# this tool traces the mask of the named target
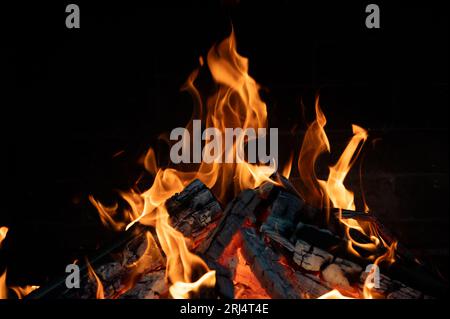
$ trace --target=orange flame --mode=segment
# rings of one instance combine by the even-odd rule
[[[234,33],[209,51],[207,57],[207,65],[217,86],[217,91],[204,100],[194,83],[200,70],[192,72],[183,88],[193,96],[195,105],[192,119],[202,119],[206,126],[221,132],[222,140],[216,142],[226,146],[225,133],[227,128],[241,128],[244,134],[236,136],[230,149],[224,149],[221,154],[213,154],[214,160],[209,162],[202,161],[196,171],[184,172],[169,168],[163,169],[157,168],[154,151],[150,149],[144,159],[144,165],[147,170],[155,174],[153,185],[145,192],[138,194],[132,191],[121,194],[131,208],[129,215],[132,222],[127,225],[126,230],[137,222],[155,227],[159,242],[167,258],[166,275],[171,286],[169,290],[173,298],[185,297],[201,287],[213,287],[215,283],[215,275],[200,258],[189,251],[186,241],[182,234],[170,226],[168,213],[164,205],[167,199],[182,191],[187,184],[197,178],[212,190],[219,199],[224,200],[230,188],[235,194],[246,188],[254,188],[266,181],[271,181],[270,177],[276,170],[277,163],[273,161],[268,165],[259,165],[246,162],[242,153],[243,145],[255,138],[249,135],[245,135],[246,129],[253,129],[256,133],[260,129],[265,129],[267,125],[267,115],[266,106],[259,96],[259,86],[248,73],[248,60],[237,53]],[[103,222],[117,228],[121,228],[121,224],[114,223],[114,213],[91,197],[91,201],[98,210]],[[214,148],[214,140],[206,139],[202,154],[210,155]],[[230,163],[228,156],[232,156],[237,160]],[[186,128],[192,130],[191,123]],[[203,67],[203,58],[200,63]]]
[[[91,280],[95,281],[97,286],[96,293],[96,299],[105,299],[105,297],[103,285],[97,274],[95,272],[88,260],[86,258],[86,262],[88,270],[88,275],[91,279]]]
[[[6,268],[3,273],[0,276],[0,299],[7,299],[8,297],[8,290],[6,284]],[[0,228],[0,246],[1,248],[2,243],[5,238],[8,231],[8,228],[4,226],[3,226],[1,227]]]
[[[8,230],[9,229],[5,226],[1,226],[3,227],[0,227],[0,248],[1,246],[3,241],[6,237]]]
[[[10,287],[15,293],[18,299],[22,299],[30,293],[35,290],[39,288],[39,286],[33,285],[27,285],[29,286],[17,287],[16,286]]]
[[[308,128],[305,135],[300,152],[298,162],[298,170],[303,184],[299,191],[306,202],[307,202],[316,207],[323,207],[323,195],[318,183],[318,179],[315,172],[315,166],[317,159],[322,153],[330,151],[330,145],[326,134],[323,127],[326,125],[326,119],[320,108],[318,96],[316,98],[315,107],[316,119]]]
[[[385,262],[389,264],[391,264],[395,262],[395,253],[397,246],[397,240],[390,245],[385,253],[377,258],[374,263],[375,267],[381,264],[381,262]],[[374,286],[370,279],[372,277],[368,275],[364,283],[363,291],[363,295],[365,299],[373,299],[377,296],[376,295],[373,291]]]

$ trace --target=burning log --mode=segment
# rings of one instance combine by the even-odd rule
[[[210,235],[199,247],[196,251],[203,254],[208,258],[212,260],[217,260],[231,241],[234,234],[238,232],[238,231],[244,223],[245,219],[250,217],[254,219],[254,214],[257,208],[273,189],[273,185],[270,183],[262,185],[259,189],[253,190],[245,190],[238,195],[226,208],[222,218],[218,226]]]
[[[295,263],[300,266],[304,269],[308,271],[321,271],[322,266],[332,261],[333,257],[334,256],[321,249],[310,245],[302,240],[298,240],[295,246],[295,252],[293,258]]]
[[[282,256],[265,243],[263,239],[251,228],[242,228],[240,232],[243,239],[243,252],[247,260],[252,266],[253,271],[262,285],[272,298],[292,299],[293,298],[316,298],[331,290],[330,286],[323,282],[320,278],[313,274],[296,271],[285,262]]]
[[[299,287],[296,287],[293,282],[287,279],[289,276],[286,268],[279,263],[281,257],[265,244],[263,240],[257,235],[255,230],[251,228],[242,228],[240,232],[243,242],[243,250],[244,256],[249,264],[252,265],[252,270],[263,286],[272,298],[285,299],[294,299],[302,297]]]
[[[192,239],[194,244],[199,242],[205,238],[215,223],[222,215],[222,209],[219,203],[211,192],[200,180],[197,179],[192,182],[181,192],[175,195],[166,202],[166,206],[171,217],[171,225],[179,231],[186,237]]]
[[[103,250],[98,254],[89,259],[95,269],[95,273],[103,284],[104,293],[106,298],[113,298],[154,297],[167,296],[167,283],[164,275],[165,259],[161,254],[160,245],[152,227],[146,227],[136,224],[126,232],[119,235],[119,240]],[[200,241],[210,234],[215,224],[222,214],[222,210],[219,204],[210,191],[202,182],[196,180],[191,183],[181,192],[175,195],[165,203],[170,215],[172,225],[195,243]],[[89,279],[87,266],[80,266],[81,279],[84,289],[66,289],[65,284],[65,275],[58,279],[54,283],[42,288],[31,294],[29,298],[39,298],[53,296],[59,298],[91,298],[95,297],[96,283]],[[225,273],[219,271],[217,285],[219,290],[225,290],[224,294],[230,298],[229,288],[225,288],[227,283]],[[112,255],[115,261],[108,261]]]
[[[273,204],[272,203],[271,213],[261,228],[262,232],[267,234],[274,233],[278,234],[285,238],[290,238],[293,234],[300,217],[299,213],[304,204],[302,199],[290,193],[283,190],[280,190]]]

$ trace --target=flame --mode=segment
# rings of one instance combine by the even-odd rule
[[[5,226],[1,226],[3,227],[0,227],[0,249],[2,244],[3,241],[6,237],[8,230],[9,229]]]
[[[299,191],[306,202],[307,202],[316,207],[322,207],[323,196],[322,191],[318,184],[318,179],[315,172],[315,166],[318,156],[325,152],[330,152],[330,145],[326,134],[323,127],[326,125],[326,119],[319,105],[319,97],[316,97],[315,105],[316,119],[307,129],[300,151],[298,162],[298,169],[302,183],[303,183]]]
[[[7,299],[8,297],[8,290],[6,284],[6,272],[7,274],[6,268],[3,273],[0,276],[0,299]],[[8,233],[8,228],[4,226],[0,227],[0,248],[1,246],[3,241],[6,237],[7,231]]]
[[[282,176],[283,176],[287,179],[289,179],[291,173],[293,161],[294,155],[294,153],[291,153],[287,163],[285,165],[282,170]]]
[[[13,290],[17,296],[18,299],[22,299],[30,293],[35,290],[39,288],[41,286],[31,285],[27,285],[29,286],[17,287],[16,286],[10,287]]]
[[[97,286],[96,295],[96,299],[105,299],[105,297],[103,285],[97,274],[95,272],[88,260],[86,258],[86,262],[88,270],[88,274],[91,279],[95,281]]]
[[[337,289],[335,289],[328,292],[317,298],[318,299],[353,299],[355,298],[345,296],[340,293]]]
[[[355,210],[354,193],[346,188],[344,184],[344,180],[358,157],[362,147],[368,136],[367,131],[356,125],[352,125],[353,132],[353,136],[347,145],[341,156],[335,165],[330,167],[330,172],[327,181],[318,181],[327,198],[331,203],[332,207],[343,209]],[[376,236],[371,227],[364,227],[357,221],[353,219],[344,219],[340,218],[341,223],[345,226],[348,243],[348,249],[355,255],[360,255],[354,246],[362,248],[368,251],[375,251],[380,242],[379,238]],[[366,235],[372,241],[369,243],[361,243],[351,237],[351,229],[356,230]]]
[[[243,145],[255,137],[243,134],[236,137],[230,149],[223,149],[221,154],[214,154],[216,160],[210,162],[202,161],[196,171],[185,172],[169,168],[162,169],[157,167],[153,149],[150,149],[144,159],[144,167],[155,176],[153,184],[149,189],[142,193],[131,191],[120,194],[130,206],[129,216],[132,221],[127,225],[126,230],[137,222],[155,227],[158,239],[167,258],[166,265],[166,275],[170,285],[169,290],[173,298],[185,297],[202,287],[213,287],[215,283],[215,272],[210,270],[201,258],[190,252],[186,240],[181,233],[171,227],[168,213],[164,205],[167,199],[182,191],[186,185],[195,179],[199,179],[214,192],[220,200],[225,201],[230,189],[235,195],[245,188],[254,188],[266,181],[275,182],[269,178],[276,170],[277,163],[271,161],[269,165],[251,164],[244,160]],[[222,135],[222,145],[226,145],[225,132],[227,128],[241,128],[245,134],[249,128],[256,131],[267,128],[267,114],[266,105],[259,97],[259,86],[248,73],[248,60],[237,53],[235,36],[233,31],[230,36],[209,50],[205,66],[201,57],[200,61],[201,67],[208,67],[217,88],[214,93],[205,98],[201,95],[195,84],[200,69],[193,70],[182,89],[190,93],[194,101],[194,108],[192,119],[201,119],[206,127],[218,130]],[[123,226],[114,220],[117,207],[108,208],[98,202],[91,197],[91,201],[97,209],[103,222],[118,230]],[[211,151],[212,141],[206,139],[203,152]],[[237,161],[228,164],[226,156],[233,156]],[[191,121],[186,128],[192,132]]]
[[[176,282],[170,287],[169,291],[173,298],[178,299],[185,299],[189,298],[191,292],[198,292],[202,286],[206,286],[213,287],[215,284],[215,271],[209,271],[203,275],[200,279],[193,283],[181,282],[180,281]]]
[[[0,276],[0,299],[8,299],[8,289],[6,285],[6,275],[7,273],[6,268],[3,273]]]
[[[389,265],[395,262],[395,253],[397,246],[398,242],[394,241],[388,248],[385,253],[377,258],[373,264],[377,266],[381,264],[381,262],[385,262],[389,264]],[[368,275],[364,283],[363,290],[363,295],[365,299],[373,299],[377,296],[376,295],[373,291],[374,285],[371,281],[371,277],[372,276]],[[371,271],[374,271],[373,267]]]
[[[112,298],[117,298],[124,293],[134,286],[144,272],[149,271],[153,269],[157,269],[160,264],[163,264],[163,258],[160,253],[159,249],[151,232],[147,231],[145,235],[146,239],[146,246],[145,250],[142,254],[137,260],[130,264],[126,266],[130,272],[122,281],[120,290],[116,292]]]

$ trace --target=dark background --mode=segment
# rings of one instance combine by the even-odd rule
[[[351,134],[351,123],[368,128],[371,138],[365,147],[363,169],[365,190],[369,206],[403,241],[421,257],[432,262],[447,277],[448,260],[448,14],[443,2],[375,1],[381,8],[381,29],[365,29],[366,1],[210,1],[204,2],[124,3],[75,1],[81,8],[81,29],[65,29],[65,6],[71,2],[19,3],[2,7],[3,34],[2,49],[6,54],[6,60],[2,60],[2,75],[7,81],[5,93],[1,98],[2,176],[0,224],[11,228],[0,256],[0,265],[8,266],[8,281],[14,284],[41,284],[64,270],[65,265],[101,246],[112,235],[101,226],[97,216],[87,200],[89,193],[101,198],[109,198],[115,189],[126,189],[132,185],[142,170],[136,161],[150,145],[155,145],[159,134],[184,125],[190,118],[192,104],[188,95],[178,91],[188,75],[198,64],[198,57],[229,34],[232,22],[237,38],[239,52],[250,59],[250,74],[262,85],[269,110],[270,127],[280,127],[280,157],[285,160],[293,148],[298,153],[306,123],[313,119],[314,94],[320,93],[322,107],[328,120],[326,128],[334,154],[324,161],[323,169],[337,157]],[[349,177],[348,183],[357,191],[359,186],[356,168]]]

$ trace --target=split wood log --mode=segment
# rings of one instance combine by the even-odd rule
[[[247,217],[253,219],[256,217],[253,215],[257,208],[273,189],[273,184],[269,183],[265,183],[260,188],[253,190],[244,190],[231,202],[227,205],[222,218],[219,224],[211,234],[201,243],[196,252],[203,254],[209,259],[213,260],[217,260],[231,241],[233,236],[235,235],[244,223]]]
[[[221,217],[223,212],[221,206],[212,193],[200,180],[196,179],[187,186],[183,191],[167,200],[165,204],[171,217],[170,220],[172,226],[184,234],[184,236],[191,239],[194,243],[194,245],[202,240],[207,236],[215,222]]]
[[[301,240],[297,240],[297,242],[295,246],[295,250],[294,254],[293,259],[296,264],[300,266],[304,269],[308,271],[320,271],[323,265],[330,263],[333,259],[333,255],[319,248],[311,246],[310,244]]]
[[[168,295],[168,288],[167,283],[165,279],[165,270],[158,270],[160,271],[151,272],[145,275],[130,289],[118,298],[121,299],[158,299],[164,297]]]
[[[267,292],[272,298],[281,299],[298,299],[302,297],[299,287],[295,287],[295,282],[288,279],[290,277],[287,270],[280,262],[281,256],[276,253],[268,246],[264,242],[256,233],[254,229],[245,227],[240,229],[240,233],[242,237],[243,245],[243,254],[248,263],[251,265],[253,272]]]
[[[264,241],[256,232],[253,228],[241,228],[240,232],[242,237],[243,243],[242,249],[247,262],[251,265],[254,273],[261,284],[272,298],[281,298],[285,299],[298,298],[316,298],[328,292],[333,289],[316,275],[295,270],[284,261],[282,256],[268,245]]]

